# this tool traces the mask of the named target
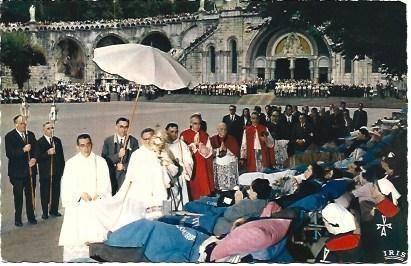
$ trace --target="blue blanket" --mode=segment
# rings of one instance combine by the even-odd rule
[[[210,236],[197,231],[194,229],[176,225],[171,225],[156,221],[141,219],[122,227],[109,235],[107,240],[105,242],[106,245],[117,247],[145,247],[144,253],[145,257],[152,262],[197,262],[199,255],[199,246]]]
[[[159,217],[158,221],[174,225],[180,225],[188,227],[193,228],[203,233],[210,235],[213,233],[213,230],[216,222],[220,215],[202,215],[204,216],[196,215],[186,215],[182,216],[176,215],[165,215],[167,216]]]
[[[222,215],[226,209],[226,207],[217,207],[217,203],[218,199],[217,197],[201,197],[200,199],[186,203],[184,206],[184,210],[189,212],[208,215],[214,216],[215,215]]]

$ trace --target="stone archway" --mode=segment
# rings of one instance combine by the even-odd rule
[[[141,44],[151,46],[159,49],[165,52],[169,52],[171,50],[172,46],[170,41],[167,36],[162,33],[158,32],[152,32],[145,36],[141,43]]]
[[[105,36],[101,38],[101,39],[97,41],[95,49],[96,48],[98,48],[113,45],[122,44],[126,43],[123,39],[116,35],[112,34]]]
[[[57,79],[72,79],[83,80],[85,77],[86,55],[81,46],[77,41],[70,38],[63,38],[55,45],[54,50],[55,48],[54,55],[55,55],[56,67]]]

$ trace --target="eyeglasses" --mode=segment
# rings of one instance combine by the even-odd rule
[[[50,130],[55,128],[53,127],[50,127],[46,128],[46,130]]]

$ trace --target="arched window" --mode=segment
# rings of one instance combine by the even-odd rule
[[[209,50],[210,64],[210,69],[211,73],[215,73],[216,68],[215,55],[215,50],[214,46],[210,46]]]
[[[230,44],[231,52],[231,72],[233,73],[237,73],[237,45],[235,40],[231,40]]]

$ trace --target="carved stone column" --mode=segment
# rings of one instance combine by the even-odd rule
[[[295,58],[289,58],[290,64],[289,68],[290,70],[290,79],[294,79],[294,75],[295,63]]]
[[[208,57],[208,53],[207,51],[203,51],[202,53],[201,51],[202,61],[202,78],[201,83],[204,83],[208,81],[208,73],[209,71],[207,62]]]
[[[223,59],[224,72],[223,73],[224,75],[223,80],[224,82],[231,81],[231,69],[229,69],[230,51],[222,51]],[[230,76],[229,74],[230,72]]]
[[[314,78],[314,69],[315,61],[314,59],[310,59],[309,62],[310,79],[311,81],[315,81]]]

